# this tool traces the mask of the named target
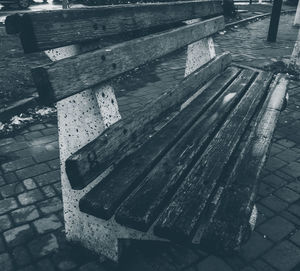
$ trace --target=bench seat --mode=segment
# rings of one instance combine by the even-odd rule
[[[226,251],[238,248],[249,235],[250,226],[249,222],[254,202],[254,194],[261,169],[266,157],[274,126],[282,103],[270,113],[270,100],[276,99],[283,100],[285,96],[285,91],[271,73],[236,67],[229,67],[222,73],[208,82],[194,97],[177,112],[169,112],[171,116],[158,131],[151,131],[146,142],[116,164],[112,172],[80,199],[79,207],[82,212],[107,220],[114,217],[117,223],[133,229],[145,232],[151,229],[158,237],[181,243],[208,245]],[[277,114],[270,123],[264,123],[267,133],[262,132],[261,119],[272,114]],[[231,223],[237,216],[241,223]],[[253,153],[259,143],[260,149],[258,153]],[[239,225],[235,230],[233,235],[234,225]],[[255,156],[252,162],[249,157]],[[242,195],[236,198],[231,195]],[[261,135],[265,141],[261,143]],[[222,217],[226,208],[226,216]]]

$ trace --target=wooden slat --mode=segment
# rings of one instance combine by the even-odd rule
[[[47,11],[28,13],[21,15],[17,14],[8,16],[5,23],[7,33],[11,34],[20,33],[21,40],[26,53],[55,48],[89,40],[93,40],[108,36],[134,31],[139,31],[146,28],[171,24],[177,22],[196,18],[213,16],[222,13],[221,1],[189,1],[187,2],[178,2],[147,4],[123,5],[87,8]]]
[[[33,78],[39,92],[41,100],[46,103],[50,103],[72,95],[102,82],[115,76],[135,68],[150,61],[158,58],[203,38],[209,36],[223,28],[225,19],[221,16],[215,18],[163,32],[132,40],[108,47],[69,58],[58,61],[32,70]]]
[[[272,78],[271,74],[261,73],[256,79],[249,89],[246,94],[227,120],[188,175],[172,199],[167,208],[161,215],[159,220],[155,225],[154,230],[157,235],[162,237],[180,241],[184,241],[191,240],[195,231],[201,215],[205,207],[207,202],[215,188],[225,166],[229,160],[232,154],[243,134],[249,122],[255,113],[261,99],[266,92]]]
[[[199,117],[208,107],[223,91],[234,79],[239,70],[235,68],[230,68],[225,71],[223,75],[218,78],[212,83],[215,88],[209,88],[203,91],[192,103],[173,119],[161,130],[152,137],[139,149],[130,156],[126,157],[119,165],[117,165],[113,172],[109,175],[94,188],[85,196],[80,201],[80,210],[87,213],[92,214],[98,217],[106,219],[110,218],[121,202],[132,192],[133,188],[141,182],[143,178],[157,162],[194,123]]]
[[[151,120],[158,118],[165,110],[170,110],[175,106],[183,102],[196,91],[197,88],[203,85],[211,78],[215,75],[221,73],[228,65],[231,61],[231,57],[229,53],[224,53],[196,71],[172,89],[168,90],[156,100],[148,104],[145,108],[140,110],[135,113],[134,119],[130,118],[121,120],[110,127],[100,136],[67,159],[66,164],[66,170],[73,189],[81,189],[93,180],[107,168],[111,165],[116,163],[129,154],[137,143],[139,138],[143,137],[152,126]]]
[[[260,174],[265,163],[272,138],[279,115],[284,102],[287,86],[287,81],[283,75],[278,75],[275,81],[276,83],[271,90],[253,126],[252,132],[247,141],[244,152],[238,158],[230,177],[230,184],[218,202],[219,207],[216,212],[213,219],[207,226],[200,239],[195,240],[195,244],[204,244],[209,246],[216,251],[232,251],[238,249],[250,231],[249,221],[254,202]]]
[[[249,79],[256,74],[251,71],[247,70],[242,72],[218,99],[201,117],[193,126],[172,148],[163,158],[151,171],[140,186],[122,205],[116,216],[116,221],[121,224],[140,230],[147,231],[151,225],[161,211],[163,207],[174,193],[192,165],[195,159],[207,145],[216,131],[225,120],[230,111],[241,98],[248,86]],[[226,78],[220,77],[217,81],[208,88],[209,93],[213,92],[224,85],[227,86]],[[196,101],[201,104],[202,96]]]

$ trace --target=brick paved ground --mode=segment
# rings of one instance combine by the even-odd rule
[[[56,123],[40,123],[31,126],[14,136],[0,140],[0,162],[1,166],[0,181],[0,270],[6,271],[13,270],[81,270],[115,270],[116,268],[100,261],[83,248],[68,244],[64,237],[61,193],[60,189],[57,132]],[[251,271],[276,271],[300,270],[300,109],[300,82],[292,81],[289,86],[290,99],[288,107],[281,115],[275,138],[259,190],[257,204],[259,212],[257,226],[251,238],[238,254],[228,257],[222,257],[206,254],[196,249],[188,249],[178,246],[153,242],[135,242],[124,256],[118,270],[147,270],[228,271],[232,270]],[[281,18],[284,24],[279,35],[277,44],[264,49],[266,45],[263,39],[255,40],[254,36],[265,37],[268,19],[231,31],[216,39],[218,46],[235,52],[235,60],[240,60],[242,55],[243,62],[255,66],[261,66],[290,55],[296,35],[296,30],[291,27],[293,15]],[[267,59],[262,56],[267,53]]]

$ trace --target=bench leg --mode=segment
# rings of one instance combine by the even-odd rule
[[[185,77],[189,75],[208,62],[216,56],[213,39],[211,38],[205,38],[187,46],[186,59]]]
[[[58,116],[59,138],[62,189],[64,209],[65,227],[67,239],[71,241],[79,241],[85,246],[114,260],[118,258],[118,240],[111,234],[109,225],[96,223],[92,217],[80,212],[78,204],[81,197],[102,179],[98,178],[83,190],[73,190],[71,187],[65,171],[65,160],[73,153],[95,138],[109,126],[120,118],[116,100],[112,89],[108,86],[103,86],[97,90],[87,90],[58,102],[57,105]]]
[[[119,254],[119,242],[112,230],[113,228],[105,220],[101,224],[92,217],[80,212],[78,204],[81,197],[86,193],[101,180],[101,176],[84,189],[76,191],[72,189],[65,171],[65,160],[72,154],[102,133],[109,126],[121,118],[113,89],[108,85],[103,85],[93,89],[87,90],[58,102],[57,107],[59,135],[62,192],[63,200],[66,237],[70,241],[79,242],[88,248],[112,260],[117,261]],[[79,54],[81,50],[80,46],[76,45],[73,45],[46,51],[44,52],[53,62],[64,58]]]

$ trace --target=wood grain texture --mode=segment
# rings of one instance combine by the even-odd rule
[[[98,217],[106,219],[111,217],[116,209],[122,202],[143,179],[152,168],[183,135],[197,120],[217,98],[236,76],[239,70],[234,68],[228,68],[223,75],[212,82],[213,87],[205,89],[192,103],[177,115],[166,125],[154,135],[146,141],[147,142],[131,155],[127,156],[115,167],[113,172],[110,174],[86,195],[80,201],[80,210],[87,213],[92,214]]]
[[[41,101],[48,103],[56,101],[72,95],[125,72],[131,70],[152,60],[156,59],[203,38],[209,36],[223,28],[225,19],[221,16],[215,18],[189,25],[135,39],[115,45],[69,58],[58,61],[32,70],[32,74],[40,96]],[[43,80],[39,80],[42,76]]]
[[[224,193],[224,196],[220,197],[217,210],[212,220],[207,226],[201,237],[194,241],[197,244],[204,244],[215,251],[231,251],[239,249],[242,244],[249,236],[250,229],[249,220],[253,208],[260,175],[267,158],[272,138],[281,109],[283,105],[287,87],[287,81],[284,75],[278,74],[274,84],[271,88],[269,93],[258,115],[251,128],[252,132],[244,146],[244,150],[239,156],[229,178],[230,182]]]
[[[144,137],[153,126],[152,121],[158,118],[165,112],[184,102],[190,96],[200,87],[206,83],[210,79],[217,74],[221,73],[231,62],[231,57],[229,53],[224,53],[213,60],[203,67],[196,71],[172,89],[168,90],[157,99],[148,104],[146,107],[136,112],[134,117],[121,120],[110,127],[100,136],[67,159],[66,164],[66,170],[73,189],[81,189],[93,180],[107,168],[111,165],[117,163],[132,152],[140,138]]]
[[[136,4],[74,9],[49,11],[45,11],[8,16],[5,23],[7,33],[14,34],[19,32],[24,50],[27,53],[60,47],[80,42],[93,40],[109,36],[116,35],[158,26],[167,25],[181,21],[222,14],[221,1],[188,1],[186,2],[152,3],[153,4]]]
[[[272,78],[272,74],[260,74],[255,80],[241,101],[228,118],[215,137],[211,142],[199,160],[190,172],[172,199],[167,208],[161,215],[159,220],[154,228],[155,233],[159,236],[175,240],[182,241],[191,240],[196,230],[201,214],[202,214],[207,202],[215,188],[225,166],[228,162],[232,154],[243,134],[249,122],[255,113],[261,99],[266,92]]]
[[[136,190],[122,205],[116,216],[117,222],[136,229],[146,231],[161,212],[164,206],[175,192],[178,187],[189,171],[194,163],[205,148],[216,132],[224,122],[228,114],[240,99],[247,88],[247,84],[249,81],[249,74],[255,75],[253,72],[243,71],[229,86],[226,77],[219,77],[213,85],[207,89],[208,93],[212,93],[221,88],[228,88],[208,110],[206,110],[203,114],[185,134],[159,162],[151,171],[140,186]],[[198,97],[196,101],[201,104],[202,97]],[[225,98],[233,96],[231,100]]]

